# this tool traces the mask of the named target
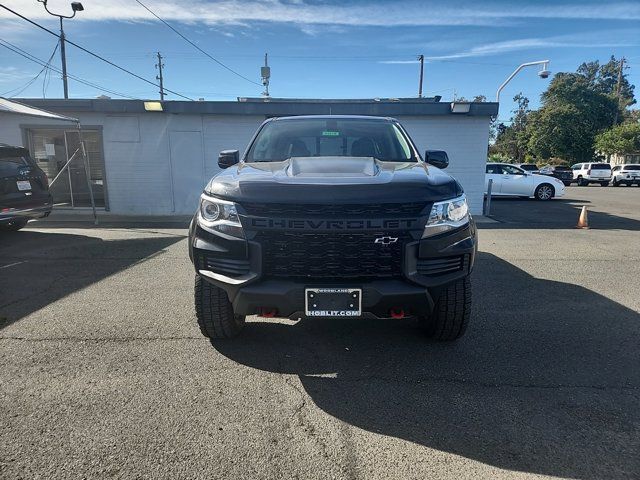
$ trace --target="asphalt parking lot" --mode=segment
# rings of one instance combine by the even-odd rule
[[[193,277],[183,228],[55,223],[55,215],[20,232],[0,235],[0,478],[280,478],[321,479],[529,478],[544,476],[587,479],[640,478],[640,296],[638,290],[640,251],[640,188],[608,188],[570,187],[565,198],[548,202],[494,199],[492,212],[495,222],[481,224],[479,257],[474,277],[474,313],[467,335],[455,344],[437,344],[422,337],[412,321],[319,320],[298,322],[253,318],[241,339],[209,343],[197,330],[192,303]],[[589,206],[591,230],[574,229],[581,205]]]

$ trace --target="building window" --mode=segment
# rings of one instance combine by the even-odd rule
[[[78,130],[63,128],[28,128],[27,133],[30,153],[47,175],[50,182],[54,179],[80,146]],[[71,162],[67,168],[51,187],[54,202],[55,206],[82,207],[91,206],[89,191],[82,155],[78,154]],[[83,129],[82,133],[85,144],[89,165],[91,186],[97,207],[106,207],[106,187],[104,179],[104,157],[102,145],[102,131],[95,129]]]

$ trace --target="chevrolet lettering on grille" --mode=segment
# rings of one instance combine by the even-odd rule
[[[271,229],[302,230],[367,230],[404,230],[416,228],[418,223],[418,219],[341,219],[337,220],[307,219],[291,219],[244,217],[248,220],[250,228],[261,230]]]

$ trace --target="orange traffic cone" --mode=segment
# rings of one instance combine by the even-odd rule
[[[588,216],[587,207],[583,205],[576,228],[583,229],[589,229],[588,220]]]

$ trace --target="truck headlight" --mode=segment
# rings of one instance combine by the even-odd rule
[[[446,201],[434,203],[428,220],[423,233],[422,238],[433,236],[438,234],[464,226],[469,222],[469,215],[468,206],[465,194],[454,199]]]
[[[244,238],[242,226],[240,222],[235,204],[231,202],[207,196],[203,194],[200,201],[198,221],[203,228],[238,238]]]

